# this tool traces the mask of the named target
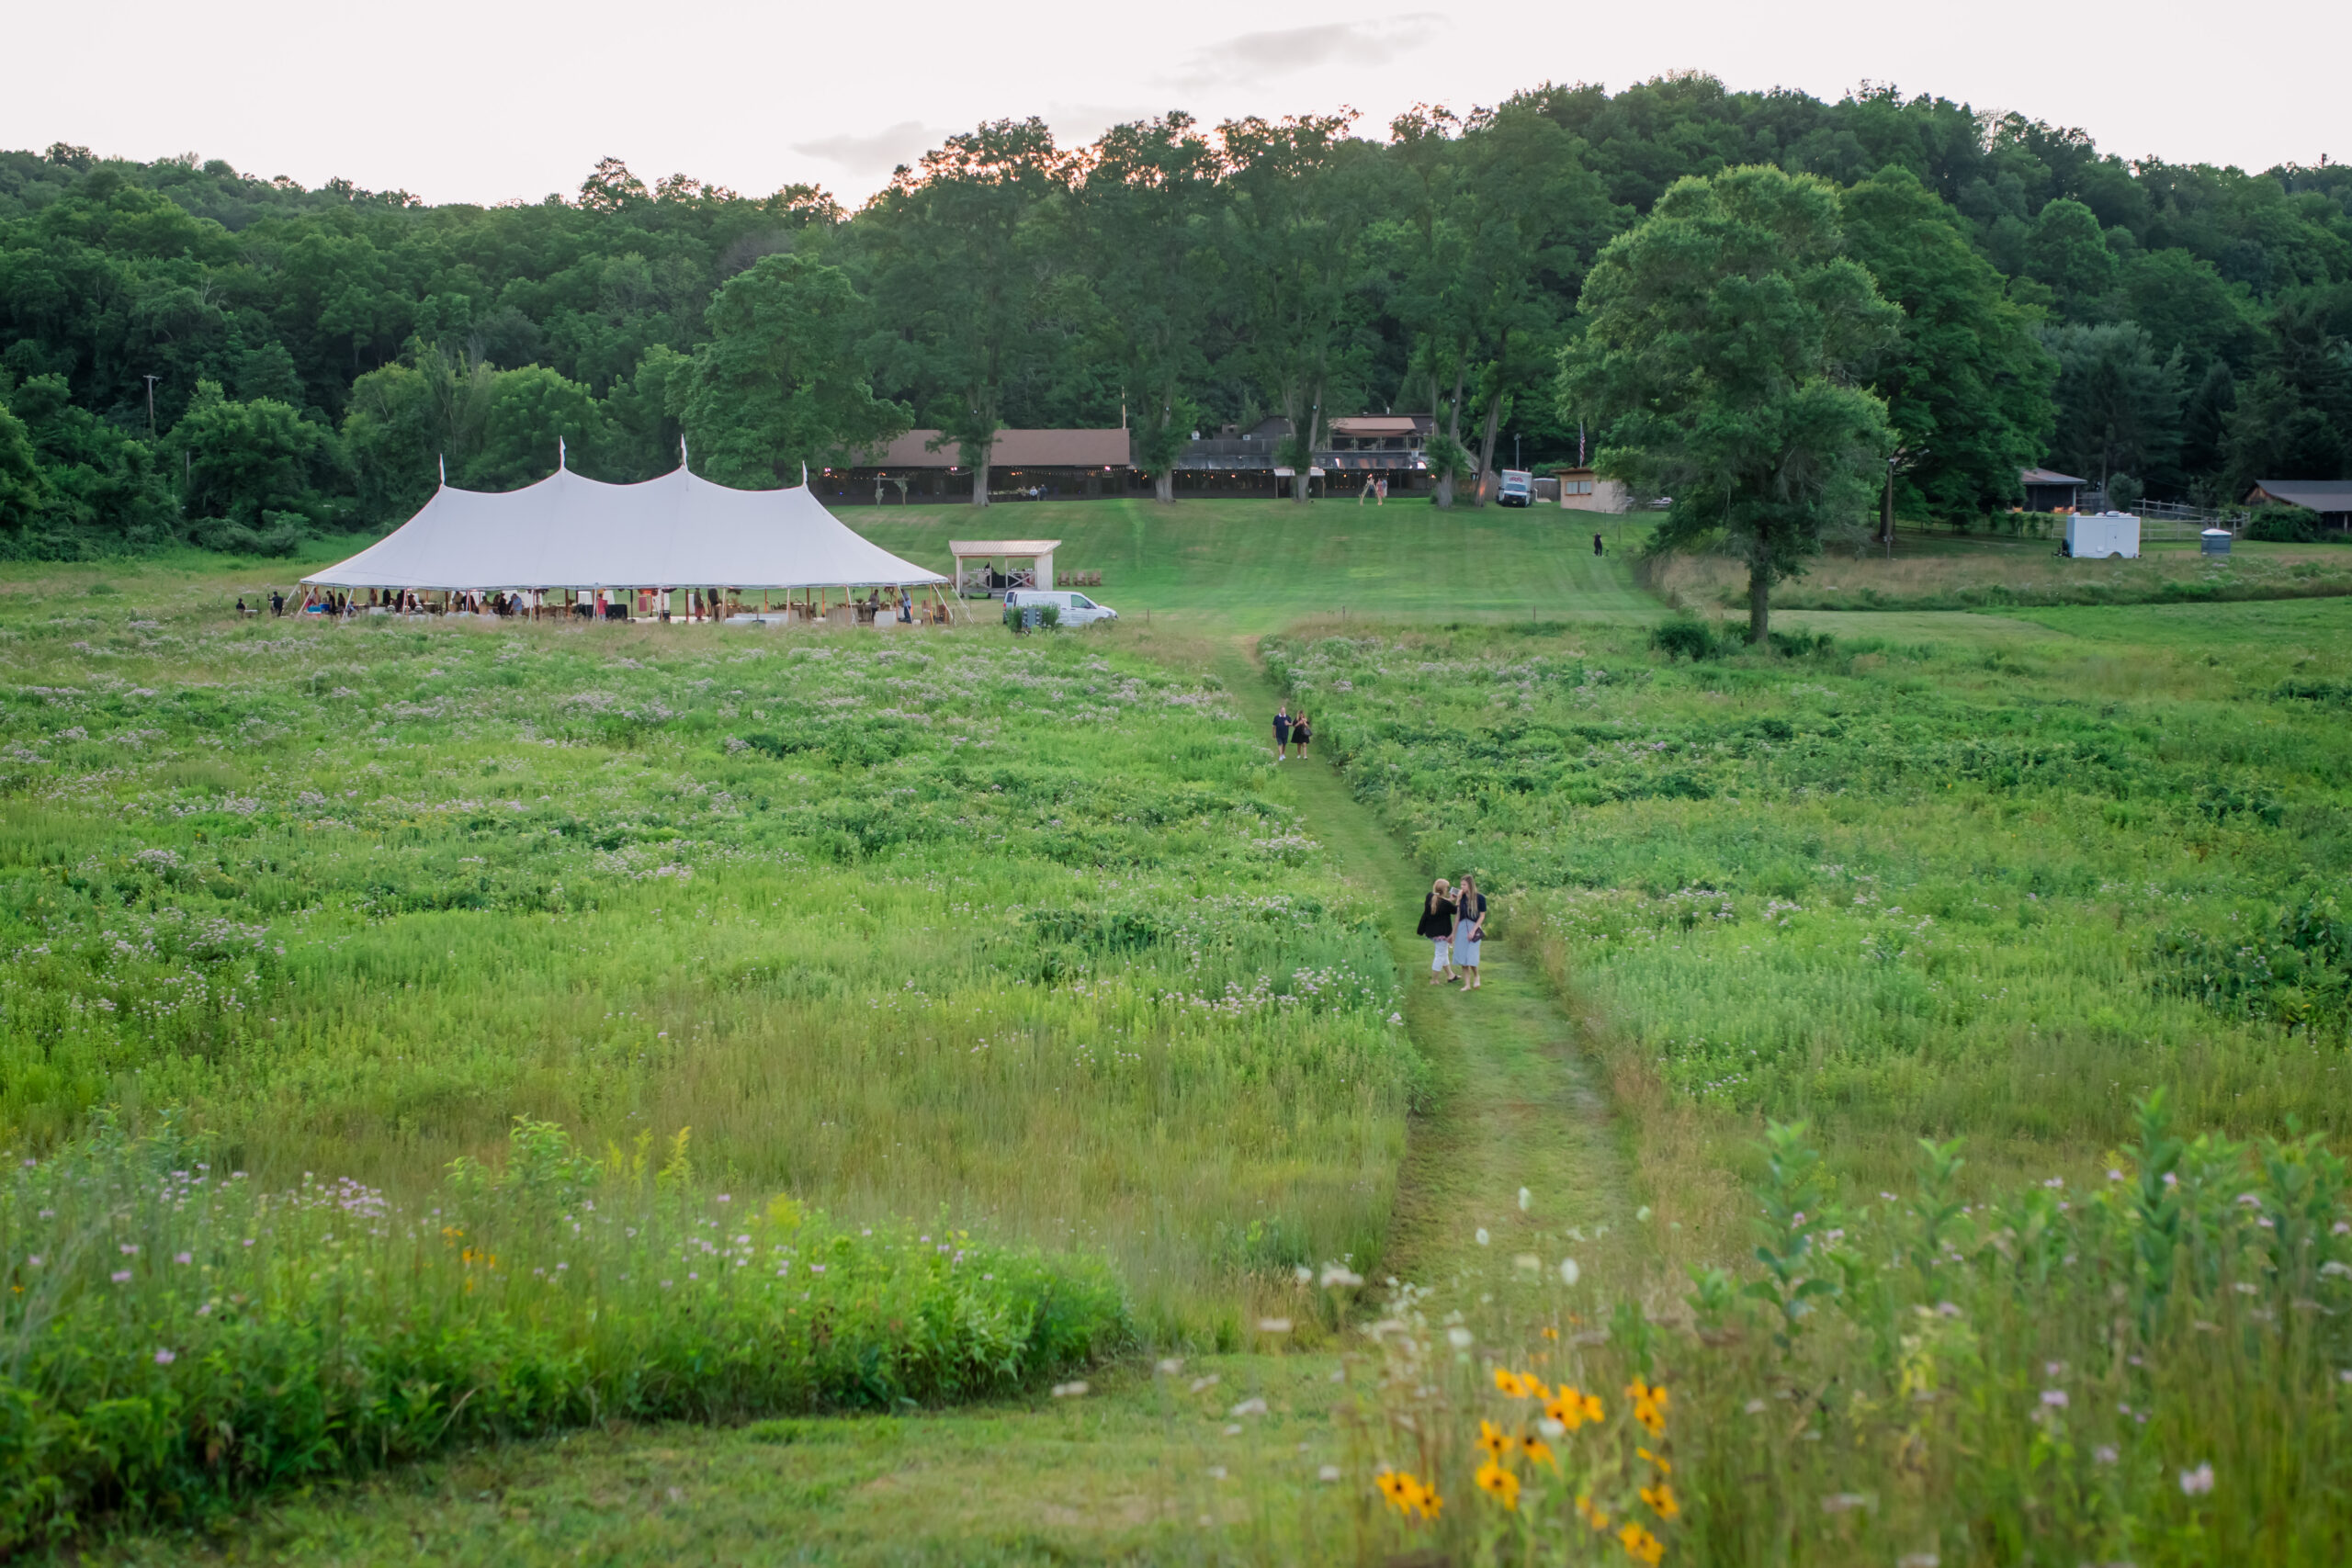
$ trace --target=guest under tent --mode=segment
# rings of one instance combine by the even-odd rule
[[[674,593],[684,618],[732,620],[946,621],[952,614],[947,578],[890,554],[847,528],[803,486],[774,491],[740,491],[702,479],[684,467],[639,484],[607,484],[569,471],[560,447],[558,471],[536,484],[503,494],[461,491],[443,483],[414,517],[360,554],[303,578],[303,584],[346,612],[375,607],[627,618],[634,612],[671,618]],[[851,590],[891,590],[888,607],[878,591],[859,603]]]

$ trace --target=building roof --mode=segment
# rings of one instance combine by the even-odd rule
[[[1061,540],[951,540],[948,547],[952,557],[959,558],[997,557],[1031,558],[1051,553],[1059,546]]]
[[[681,468],[643,483],[614,486],[560,468],[550,478],[512,492],[490,493],[441,487],[412,520],[353,558],[303,578],[305,583],[343,588],[493,590],[533,588],[731,587],[762,589],[933,584],[947,579],[888,553],[842,525],[806,488],[752,491],[715,484]]]
[[[1003,429],[997,431],[989,456],[990,468],[1126,468],[1132,466],[1130,434],[1126,429]],[[866,454],[856,466],[887,468],[943,469],[965,466],[958,445],[934,429],[910,430],[892,442],[879,455]]]
[[[2020,470],[2021,483],[2031,486],[2077,486],[2088,484],[2088,479],[2066,475],[2046,468],[2035,468]]]
[[[1408,436],[1417,434],[1423,428],[1426,416],[1396,415],[1337,417],[1329,423],[1331,434],[1359,437],[1371,436]]]
[[[2259,479],[2245,498],[2248,502],[2264,499],[2302,507],[2315,512],[2331,513],[2352,511],[2352,480]]]

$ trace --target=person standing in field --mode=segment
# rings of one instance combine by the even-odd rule
[[[1297,758],[1303,760],[1308,755],[1308,747],[1313,737],[1309,716],[1306,711],[1302,709],[1294,718],[1292,734]]]
[[[1359,495],[1359,506],[1374,495],[1376,480],[1374,476],[1368,473]]]
[[[1375,505],[1384,505],[1389,491],[1389,481],[1385,476],[1377,479],[1375,491]]]
[[[1274,755],[1277,761],[1284,760],[1293,731],[1293,720],[1285,702],[1280,706],[1272,721],[1274,739]]]
[[[1483,893],[1478,890],[1474,874],[1464,873],[1456,897],[1453,930],[1453,963],[1464,972],[1465,991],[1479,988],[1480,945],[1487,906]]]
[[[1603,556],[1603,539],[1601,534],[1596,533],[1593,538],[1593,552],[1596,557]]]
[[[1440,878],[1434,884],[1425,901],[1417,927],[1417,934],[1432,942],[1433,949],[1430,985],[1450,983],[1454,977],[1452,964],[1452,937],[1456,904],[1447,879]]]

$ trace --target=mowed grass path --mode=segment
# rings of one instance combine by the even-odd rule
[[[1433,1104],[1411,1126],[1384,1271],[1426,1283],[1444,1280],[1486,1229],[1494,1247],[1511,1251],[1566,1230],[1611,1226],[1633,1208],[1625,1152],[1612,1128],[1579,1032],[1544,976],[1506,936],[1484,943],[1479,990],[1430,984],[1430,945],[1414,933],[1414,917],[1430,879],[1323,757],[1288,764],[1292,787],[1314,830],[1391,913],[1387,930],[1404,985],[1411,1035],[1435,1068]],[[1254,638],[1222,643],[1215,667],[1231,692],[1256,695],[1256,711],[1271,713],[1278,698],[1254,659]],[[1453,881],[1473,866],[1448,866],[1439,872]],[[1519,1207],[1521,1188],[1531,1194],[1527,1210]]]

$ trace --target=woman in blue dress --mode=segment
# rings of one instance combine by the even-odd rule
[[[1464,976],[1464,990],[1479,989],[1480,946],[1487,903],[1473,874],[1465,872],[1457,888],[1453,931],[1453,963]]]

